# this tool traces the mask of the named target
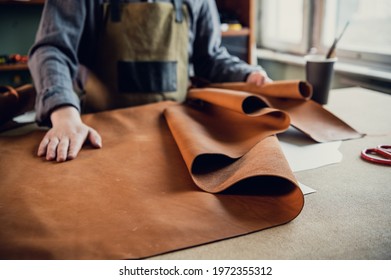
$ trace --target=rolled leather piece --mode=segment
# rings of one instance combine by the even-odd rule
[[[19,98],[18,94],[14,88],[7,86],[0,86],[0,124],[2,124],[10,120],[14,116]]]
[[[77,159],[61,163],[49,162],[36,156],[37,148],[45,132],[39,130],[23,136],[0,137],[0,259],[138,259],[241,235],[284,224],[298,216],[304,204],[303,195],[280,149],[276,136],[266,136],[254,145],[241,157],[223,167],[218,166],[218,173],[199,169],[197,180],[213,186],[213,191],[224,190],[216,193],[207,192],[197,187],[186,165],[164,117],[163,112],[182,105],[172,102],[162,102],[143,106],[121,109],[82,116],[84,122],[98,130],[103,139],[103,148],[94,150],[86,145],[79,154]],[[187,112],[193,113],[197,109],[185,107],[180,112],[181,116]],[[214,141],[229,142],[226,134]],[[213,126],[206,126],[202,132],[207,136]],[[211,137],[220,136],[211,131]],[[210,121],[212,116],[204,119]],[[242,140],[236,143],[242,145]]]
[[[312,92],[311,86],[306,82],[295,80],[289,81],[276,81],[259,87],[253,84],[243,83],[231,83],[211,84],[207,85],[211,87],[216,87],[233,90],[239,90],[248,92],[254,94],[258,94],[266,104],[272,108],[278,109],[287,112],[291,119],[291,124],[298,129],[317,142],[326,142],[340,140],[354,139],[363,137],[365,134],[358,132],[348,124],[336,116],[319,104],[310,99]]]
[[[247,93],[242,91],[210,88],[194,89],[195,88],[189,90],[187,96],[188,100],[199,100],[214,104],[224,108],[232,110],[239,113],[246,114],[256,114],[260,111],[268,106],[259,96]]]
[[[282,81],[276,81],[259,86],[252,83],[240,82],[214,83],[207,86],[212,87],[236,90],[243,91],[258,94],[267,97],[283,98],[296,99],[300,99],[309,100],[312,96],[312,86],[308,82],[299,80],[284,80]]]
[[[5,123],[10,120],[14,117],[24,113],[33,109],[34,107],[36,93],[32,84],[26,84],[19,87],[15,88],[8,86],[0,86],[0,125]]]
[[[34,109],[36,95],[36,91],[33,85],[31,84],[25,84],[16,88],[16,92],[18,93],[19,98],[18,107],[16,111],[16,115],[19,115],[32,110]]]

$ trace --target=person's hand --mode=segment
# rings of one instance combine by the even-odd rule
[[[77,109],[71,106],[63,106],[51,113],[52,128],[46,133],[39,146],[37,155],[41,157],[45,156],[48,161],[56,160],[58,162],[62,162],[76,158],[85,141],[88,140],[94,148],[102,148],[102,141],[100,135],[93,129],[82,122],[80,115]]]
[[[272,82],[272,81],[268,76],[266,72],[262,71],[254,71],[248,75],[246,82],[254,84],[258,86],[261,86],[268,83]]]

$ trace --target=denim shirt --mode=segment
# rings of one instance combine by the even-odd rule
[[[80,101],[74,90],[74,83],[77,79],[80,63],[88,68],[93,63],[100,26],[103,18],[101,6],[104,0],[46,0],[39,27],[36,36],[36,40],[29,53],[29,67],[37,93],[36,105],[37,121],[39,125],[50,125],[50,115],[52,111],[61,106],[67,105],[74,106],[80,111]],[[194,75],[212,82],[243,81],[250,72],[263,69],[259,66],[250,65],[229,54],[225,48],[221,46],[220,24],[216,5],[214,0],[184,0],[190,14],[189,33],[189,63],[192,67]],[[143,2],[135,0],[127,0],[126,2]],[[170,0],[162,0],[166,3]]]

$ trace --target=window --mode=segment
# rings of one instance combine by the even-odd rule
[[[375,1],[371,0],[327,0],[324,5],[325,9],[323,21],[321,41],[319,44],[321,50],[325,51],[327,47],[331,45],[334,39],[341,31],[346,22],[349,22],[349,26],[338,44],[338,55],[348,61],[359,63],[391,64],[391,1],[387,0],[379,0]]]
[[[385,0],[281,0],[261,0],[259,5],[258,38],[258,47],[303,55],[311,50],[326,54],[336,37],[340,33],[348,20],[349,24],[337,47],[337,55],[340,61],[390,70],[391,64],[391,0]]]
[[[303,0],[263,0],[260,5],[261,9],[260,23],[259,26],[258,31],[259,44],[266,48],[276,49],[282,51],[301,53],[305,52],[308,48],[308,38],[310,30],[306,29],[309,25],[309,13],[307,1]]]

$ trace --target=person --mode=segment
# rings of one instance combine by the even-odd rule
[[[229,54],[221,44],[220,23],[216,3],[212,0],[179,0],[143,1],[131,0],[123,1],[83,0],[46,0],[35,41],[29,52],[29,67],[37,93],[35,109],[37,114],[36,120],[39,125],[50,127],[40,144],[37,152],[38,156],[51,160],[61,162],[76,158],[84,143],[88,141],[96,148],[102,147],[102,139],[98,132],[81,121],[80,113],[91,112],[168,100],[176,100],[180,102],[185,99],[190,77],[195,76],[211,82],[245,81],[259,85],[271,81],[261,66],[248,64]]]

